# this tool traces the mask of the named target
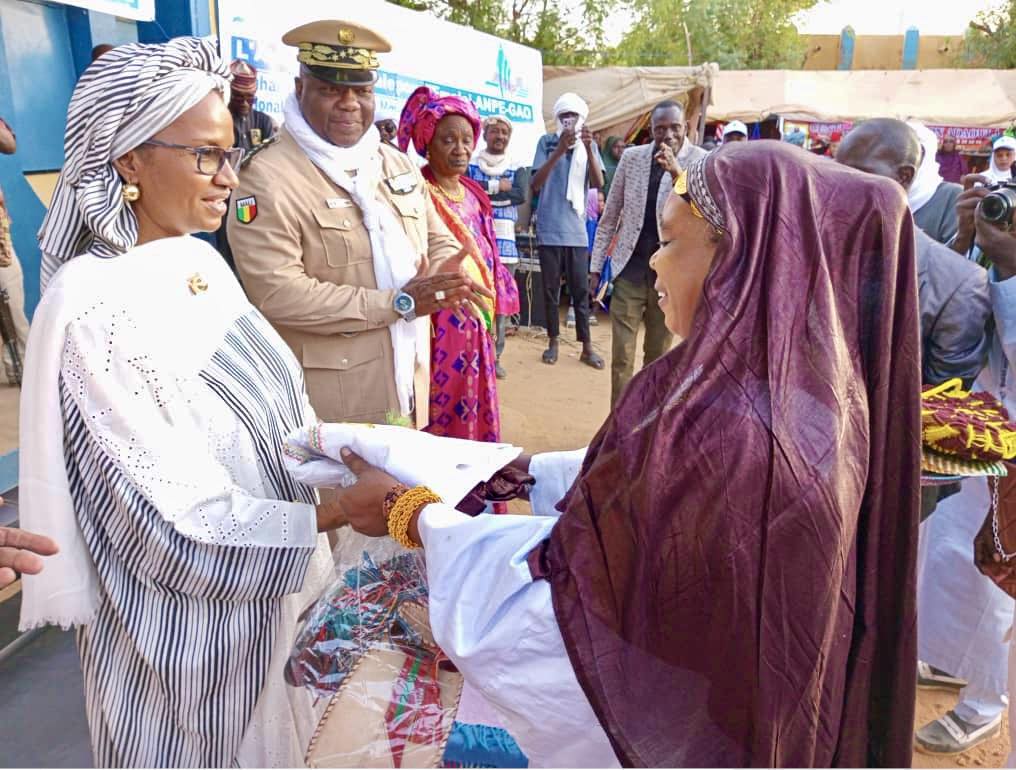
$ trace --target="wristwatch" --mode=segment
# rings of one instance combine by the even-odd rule
[[[395,297],[393,303],[393,308],[405,321],[410,322],[416,320],[416,314],[415,301],[413,297],[407,293],[400,291]]]

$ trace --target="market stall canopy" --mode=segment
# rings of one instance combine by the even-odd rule
[[[591,130],[609,134],[624,135],[656,103],[669,99],[681,102],[688,107],[688,119],[695,125],[702,102],[719,71],[715,63],[692,67],[608,67],[599,69],[575,67],[544,66],[543,115],[550,129],[553,124],[553,105],[562,93],[573,92],[581,96],[590,106],[588,124]]]
[[[782,70],[724,71],[716,73],[708,115],[710,120],[757,122],[772,116],[798,121],[831,123],[881,117],[919,120],[928,124],[979,127],[1008,127],[1016,118],[1016,70],[934,69],[930,70],[869,71],[786,71]]]

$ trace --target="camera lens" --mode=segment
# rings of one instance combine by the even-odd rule
[[[992,192],[983,198],[979,205],[980,216],[987,221],[998,224],[1012,221],[1014,209],[1016,209],[1016,191],[1008,188],[1004,188]]]

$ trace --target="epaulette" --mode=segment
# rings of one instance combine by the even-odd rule
[[[254,157],[267,148],[275,144],[280,139],[281,135],[280,133],[276,133],[258,145],[252,148],[251,151],[246,154],[241,163],[241,168],[246,168]]]

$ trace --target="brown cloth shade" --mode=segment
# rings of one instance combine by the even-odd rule
[[[916,677],[915,572],[919,512],[920,424],[920,358],[914,230],[904,194],[896,183],[859,173],[778,142],[761,141],[723,147],[689,170],[689,194],[708,219],[725,230],[687,341],[636,376],[594,441],[549,540],[530,555],[531,571],[551,584],[555,611],[574,670],[621,762],[628,766],[910,766]]]

